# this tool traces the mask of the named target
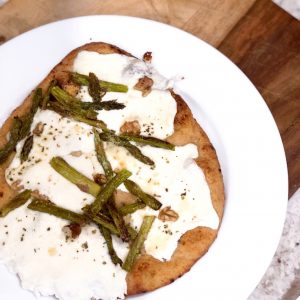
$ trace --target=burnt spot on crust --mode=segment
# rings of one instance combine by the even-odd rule
[[[1,199],[4,195],[4,194],[1,190],[0,195]]]

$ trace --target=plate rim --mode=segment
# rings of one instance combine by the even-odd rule
[[[8,45],[13,44],[13,42],[18,39],[21,39],[29,35],[34,31],[38,31],[50,26],[54,26],[56,24],[61,24],[66,23],[70,21],[75,21],[79,19],[81,20],[93,18],[119,18],[123,19],[136,20],[144,22],[154,23],[165,26],[173,30],[177,30],[202,43],[209,47],[211,51],[217,52],[217,54],[222,56],[222,59],[226,59],[238,72],[243,74],[243,80],[247,80],[250,84],[252,89],[256,90],[257,97],[259,97],[261,101],[260,105],[264,105],[264,110],[269,116],[269,121],[272,120],[272,127],[277,131],[273,133],[276,134],[280,141],[281,150],[285,163],[285,168],[283,177],[285,177],[286,201],[288,198],[288,177],[286,159],[285,153],[281,137],[276,123],[271,112],[263,98],[254,85],[245,74],[242,70],[241,70],[227,57],[217,49],[212,46],[206,42],[197,37],[192,34],[181,29],[168,24],[162,23],[154,20],[137,17],[128,16],[120,15],[112,15],[108,14],[106,15],[93,15],[74,17],[69,18],[55,21],[47,24],[42,25],[33,29],[27,31],[13,38],[0,46],[0,55],[2,47],[11,47]],[[281,226],[281,230],[283,230],[284,218]],[[285,216],[286,211],[285,209],[284,216]],[[279,235],[278,242],[279,242],[280,237]],[[225,205],[225,211],[226,209],[226,203]],[[276,247],[273,254],[274,255]],[[270,260],[273,258],[271,256]],[[286,205],[287,207],[287,200]]]

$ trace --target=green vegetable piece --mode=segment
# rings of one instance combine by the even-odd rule
[[[125,105],[121,103],[118,103],[117,100],[108,100],[110,101],[105,101],[97,103],[93,102],[83,102],[81,103],[81,107],[84,109],[103,110],[119,110],[125,108]]]
[[[30,135],[25,141],[20,154],[21,163],[22,163],[28,159],[28,157],[33,145],[33,135]]]
[[[154,162],[148,157],[143,154],[139,148],[133,145],[129,142],[127,140],[123,139],[120,137],[115,135],[111,132],[102,132],[100,135],[101,140],[108,142],[114,143],[115,145],[123,147],[127,149],[129,153],[133,156],[138,160],[148,165],[154,165]]]
[[[137,143],[149,145],[153,147],[161,148],[169,150],[175,150],[175,146],[174,145],[170,143],[153,137],[149,137],[145,136],[137,135],[121,134],[120,137],[125,140],[135,142]]]
[[[99,225],[106,228],[108,230],[113,234],[118,235],[121,233],[119,231],[112,222],[111,220],[108,220],[106,216],[100,213],[101,214],[95,215],[87,214],[87,217],[91,220],[98,225]]]
[[[119,185],[123,183],[126,179],[130,177],[132,174],[131,172],[125,169],[123,169],[118,173],[110,180],[107,183],[97,196],[95,200],[91,205],[90,210],[93,215],[97,215],[99,213],[103,206],[108,200],[112,195]]]
[[[15,209],[16,209],[25,204],[31,196],[31,191],[29,190],[25,190],[16,196],[8,203],[3,207],[0,210],[0,217],[4,217],[9,214],[9,213]]]
[[[71,211],[60,207],[48,201],[42,199],[36,198],[34,198],[30,204],[28,206],[29,209],[40,212],[49,214],[57,217],[63,219],[82,225],[86,223],[87,223],[87,219],[85,216]]]
[[[105,89],[108,92],[114,92],[127,93],[128,91],[128,86],[122,84],[114,83],[106,81],[101,80],[100,83],[101,88]]]
[[[128,224],[126,226],[129,234],[130,236],[131,241],[132,241],[137,237],[138,233],[135,229]]]
[[[131,246],[125,261],[122,267],[128,272],[130,271],[137,257],[140,252],[143,245],[147,237],[153,223],[155,219],[155,216],[145,216],[143,220],[143,222],[137,236],[133,242]]]
[[[99,80],[100,87],[108,92],[117,92],[124,93],[128,92],[128,86],[121,84],[115,83]],[[71,80],[75,83],[79,85],[89,86],[89,76],[77,73],[71,73]]]
[[[10,131],[10,136],[9,140],[1,150],[0,148],[0,164],[5,162],[6,160],[9,156],[15,149],[17,143],[19,139],[19,136],[22,125],[22,121],[18,117],[14,117],[12,125]]]
[[[110,180],[113,176],[114,174],[111,165],[106,156],[104,149],[103,142],[102,142],[96,129],[93,129],[94,134],[94,138],[96,153],[97,158],[103,169],[105,173],[107,180]]]
[[[91,72],[89,74],[89,80],[88,89],[89,93],[92,98],[94,102],[98,103],[103,99],[101,98],[105,95],[106,91],[101,88],[100,85],[99,80],[95,74]]]
[[[55,86],[51,88],[51,93],[59,103],[63,106],[65,110],[69,111],[72,114],[80,115],[80,116],[88,119],[97,120],[97,112],[91,109],[84,109],[80,106],[82,106],[82,102],[78,99],[69,94],[58,86]]]
[[[19,141],[20,140],[24,138],[29,134],[31,125],[35,114],[36,114],[38,107],[39,107],[42,100],[42,90],[41,88],[37,88],[34,93],[32,103],[30,110],[26,115],[21,118],[22,123],[22,127],[20,131],[19,137]]]
[[[57,80],[55,79],[51,81],[47,90],[43,98],[41,106],[41,107],[44,111],[47,107],[48,102],[49,102],[51,90],[52,88],[53,87],[57,85]]]
[[[52,110],[64,117],[66,117],[74,120],[80,122],[84,123],[97,128],[101,129],[105,132],[110,132],[106,125],[103,121],[99,120],[93,120],[89,119],[81,114],[77,112],[71,111],[59,102],[49,102],[48,109]]]
[[[136,203],[128,204],[123,206],[118,209],[119,213],[124,216],[126,215],[131,214],[140,209],[142,209],[146,207],[146,204],[142,202],[134,202]]]
[[[82,191],[86,193],[90,194],[96,197],[100,191],[101,187],[92,180],[82,174],[68,164],[63,158],[59,157],[53,157],[50,162],[50,164],[55,171],[74,184]]]
[[[0,164],[6,161],[10,154],[14,151],[17,144],[20,140],[24,138],[29,134],[31,125],[35,114],[41,102],[42,98],[42,88],[37,88],[34,93],[31,107],[29,111],[26,115],[21,118],[17,117],[14,118],[12,126],[10,130],[10,139],[2,149],[0,149]]]
[[[136,196],[149,207],[155,210],[159,210],[162,205],[157,199],[150,195],[146,193],[134,182],[130,180],[126,180],[124,183],[125,186],[128,191],[132,194]]]
[[[107,205],[109,212],[111,216],[116,227],[120,233],[120,238],[125,242],[129,242],[130,238],[126,225],[121,214],[120,215],[117,209],[116,209],[114,204],[113,201],[109,201],[109,202]]]
[[[102,226],[99,226],[100,231],[106,242],[109,254],[113,263],[116,265],[119,264],[121,267],[123,263],[122,261],[118,256],[115,251],[113,246],[112,239],[110,231],[106,228]]]

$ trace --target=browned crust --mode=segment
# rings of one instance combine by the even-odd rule
[[[132,270],[127,276],[128,295],[132,295],[153,290],[170,283],[188,271],[196,261],[206,253],[216,237],[218,230],[214,230],[204,227],[199,227],[188,232],[182,236],[174,253],[171,260],[167,262],[162,262],[148,255],[141,255],[136,262]],[[210,189],[213,205],[221,221],[222,218],[224,205],[224,192],[222,176],[219,163],[215,151],[206,134],[194,119],[188,106],[180,96],[171,91],[172,94],[177,103],[177,112],[174,123],[175,128],[175,132],[168,140],[177,145],[183,145],[189,143],[193,143],[197,145],[200,154],[196,161],[203,170]],[[104,54],[113,53],[118,53],[133,56],[115,46],[100,42],[87,44],[72,51],[56,66],[52,70],[49,74],[38,86],[45,90],[52,79],[56,78],[63,85],[68,83],[68,78],[67,71],[71,71],[74,59],[80,50],[86,50],[93,51]],[[0,130],[0,148],[6,141],[6,137],[12,122],[13,116],[26,114],[31,101],[32,92],[20,106],[13,111]],[[6,182],[4,175],[5,169],[9,163],[8,162],[0,167],[0,206],[6,203],[15,194]]]

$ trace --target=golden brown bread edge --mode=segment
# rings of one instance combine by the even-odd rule
[[[179,240],[177,248],[170,261],[162,262],[146,254],[142,254],[136,262],[131,272],[127,274],[127,279],[128,295],[132,295],[153,290],[171,283],[179,277],[190,270],[194,263],[206,253],[216,237],[218,230],[214,230],[206,227],[199,227],[185,233]],[[188,143],[193,143],[198,146],[199,156],[196,160],[198,166],[202,168],[209,186],[213,205],[220,219],[220,225],[222,220],[224,205],[224,192],[223,181],[220,166],[215,151],[206,134],[194,119],[190,109],[180,96],[171,91],[172,95],[177,103],[177,113],[174,122],[175,133],[167,139],[177,145],[184,145]],[[39,85],[45,91],[52,79],[56,78],[61,85],[68,85],[68,71],[72,70],[73,61],[77,54],[83,50],[94,51],[102,54],[117,53],[132,56],[131,54],[113,45],[100,42],[95,42],[84,45],[72,51],[57,65],[52,70],[49,74]],[[6,137],[11,125],[14,116],[26,114],[31,104],[32,92],[17,109],[15,109],[5,122],[0,131],[0,148],[6,143]],[[4,205],[15,193],[6,182],[5,177],[5,170],[10,162],[8,161],[0,167],[0,206]]]

